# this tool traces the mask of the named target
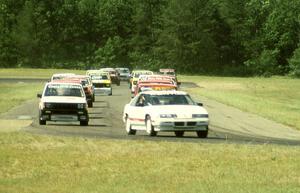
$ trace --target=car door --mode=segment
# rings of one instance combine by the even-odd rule
[[[144,95],[142,94],[137,97],[137,100],[134,100],[132,104],[130,105],[129,110],[130,108],[129,118],[132,125],[133,126],[140,127],[144,127],[145,125],[145,104],[146,106]]]

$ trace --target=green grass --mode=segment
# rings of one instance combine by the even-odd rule
[[[279,193],[284,192],[300,192],[300,147],[288,147],[272,145],[241,145],[225,144],[191,143],[161,142],[122,140],[106,140],[71,138],[38,136],[24,133],[7,133],[0,135],[0,188],[1,192],[17,193],[22,192],[41,192],[46,193],[58,192],[62,193],[67,192],[77,193],[90,192],[147,192],[152,193],[159,192],[163,193],[172,192],[205,193],[209,192],[220,193],[228,192],[232,193],[239,192]]]
[[[1,113],[5,112],[14,107],[21,104],[26,101],[32,99],[36,98],[37,93],[41,93],[43,89],[44,83],[1,83],[0,81],[0,91],[1,89],[0,96],[0,113]]]
[[[194,82],[201,88],[185,89],[189,92],[197,96],[204,96],[249,112],[254,113],[283,124],[296,128],[300,131],[300,79],[294,79],[286,77],[258,78],[239,78],[196,76],[181,76],[178,78],[182,81]]]
[[[80,70],[76,70],[58,69],[41,69],[23,68],[13,68],[3,69],[4,68],[0,69],[0,78],[41,78],[50,79],[51,75],[55,73],[68,73],[85,74],[85,71]]]

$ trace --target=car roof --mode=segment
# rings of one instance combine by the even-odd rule
[[[158,71],[163,72],[175,72],[175,69],[161,69]]]
[[[75,75],[75,73],[54,73],[53,76],[58,76],[71,75]]]
[[[77,85],[82,87],[83,86],[79,83],[75,83],[65,82],[49,82],[45,84],[48,85],[58,85],[56,84],[65,85]]]
[[[153,73],[153,71],[147,70],[133,70],[132,73],[138,73],[149,72]]]
[[[55,83],[81,83],[82,79],[74,78],[68,78],[66,79],[53,80],[52,82]]]
[[[183,91],[176,91],[172,90],[174,91],[145,91],[141,92],[141,94],[145,94],[156,95],[187,95],[187,93]]]

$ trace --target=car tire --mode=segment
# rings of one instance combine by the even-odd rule
[[[80,125],[83,126],[88,126],[88,121],[80,121]]]
[[[149,135],[150,136],[156,136],[157,134],[156,130],[155,132],[154,130],[154,126],[152,125],[150,116],[147,116],[146,119],[145,124],[146,122],[146,131]]]
[[[130,121],[129,122],[128,117],[126,117],[125,122],[125,127],[127,128],[125,128],[128,135],[135,135],[136,134],[136,130],[133,130],[131,126]]]
[[[120,80],[117,84],[117,86],[120,86]]]
[[[184,131],[176,131],[174,132],[176,136],[177,137],[183,137],[184,133]]]
[[[107,95],[112,96],[112,92]]]
[[[92,102],[95,102],[95,94],[93,94],[92,98]]]
[[[204,131],[197,131],[197,136],[200,138],[207,138],[208,134],[208,129]]]
[[[39,125],[46,125],[46,120],[39,120]]]
[[[89,100],[88,103],[88,107],[91,108],[93,107],[93,103],[92,100]]]

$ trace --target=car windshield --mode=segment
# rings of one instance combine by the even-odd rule
[[[175,72],[167,72],[164,74],[171,75],[175,75]]]
[[[94,75],[90,78],[93,80],[108,80],[108,76],[106,75]]]
[[[195,102],[191,99],[189,95],[185,95],[181,94],[182,95],[174,94],[168,94],[164,95],[145,95],[146,104],[147,103],[148,103],[152,105],[195,105]]]
[[[154,73],[150,72],[141,72],[139,73],[135,73],[134,77],[137,78],[139,78],[140,75],[151,75]]]
[[[58,85],[48,85],[45,92],[45,96],[69,96],[78,97],[82,97],[84,96],[82,92],[81,86],[77,85],[62,85],[56,84]]]
[[[125,69],[119,69],[119,72],[122,73],[129,73],[129,70]]]

